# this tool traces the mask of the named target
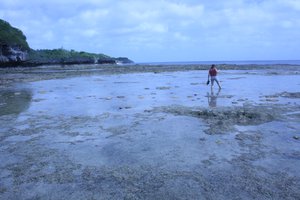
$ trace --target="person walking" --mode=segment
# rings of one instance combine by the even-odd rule
[[[208,79],[207,84],[209,84],[209,79],[210,77],[211,84],[211,88],[213,87],[215,80],[218,85],[220,90],[221,88],[221,87],[217,78],[217,74],[218,72],[216,67],[213,63],[210,69],[209,68]]]

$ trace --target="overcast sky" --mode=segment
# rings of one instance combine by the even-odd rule
[[[116,57],[123,56],[128,57],[136,62],[177,61],[218,61],[241,60],[300,60],[300,0],[170,0],[50,0],[0,0],[0,18],[6,20],[13,26],[23,31],[31,48],[36,49],[46,49],[61,48],[105,54]]]

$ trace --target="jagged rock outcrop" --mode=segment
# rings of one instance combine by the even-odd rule
[[[27,51],[22,50],[20,46],[12,46],[4,44],[0,46],[0,63],[20,63],[26,61],[28,53],[27,52]]]
[[[125,57],[117,57],[119,58],[115,58],[116,65],[117,64],[130,64],[135,63],[133,61]]]
[[[99,64],[116,64],[116,61],[113,59],[98,59],[97,62]]]
[[[16,28],[12,27],[9,23],[5,21],[0,19],[0,65],[12,65],[21,63],[27,59],[28,51],[30,49],[28,44],[26,40],[26,36],[22,33],[22,31]]]
[[[26,40],[26,36],[19,29],[12,27],[9,23],[5,21],[0,19],[0,67],[21,66],[33,66],[49,64],[61,64],[65,65],[72,64],[121,64],[134,63],[126,57],[114,58],[103,54],[99,54],[84,52],[83,51],[79,52],[72,50],[58,49],[54,49],[50,50],[48,49],[34,50],[30,48]]]

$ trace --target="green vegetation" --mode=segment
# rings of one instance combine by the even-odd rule
[[[122,57],[118,58],[114,58],[103,54],[90,53],[81,51],[82,52],[78,52],[74,50],[66,50],[62,48],[58,49],[48,50],[50,49],[35,50],[31,49],[26,41],[26,36],[19,29],[12,27],[9,23],[5,21],[0,19],[0,65],[7,66],[9,62],[12,65],[16,64],[29,65],[56,64],[91,64],[95,63],[100,64],[132,63],[132,61],[127,58]]]
[[[117,60],[115,61],[125,64],[129,64],[134,62],[126,57],[119,57],[114,59]]]
[[[28,58],[29,61],[35,63],[95,63],[99,61],[107,61],[112,60],[114,59],[106,55],[102,54],[89,53],[81,51],[82,52],[78,52],[74,50],[66,50],[61,48],[59,49],[55,49],[51,50],[47,49],[41,50],[33,50],[29,51]]]
[[[22,31],[16,28],[12,27],[9,23],[5,21],[0,19],[0,45],[18,46],[23,50],[28,50],[30,49],[28,44],[26,40],[26,36],[22,33]]]

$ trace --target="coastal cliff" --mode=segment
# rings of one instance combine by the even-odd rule
[[[114,58],[103,54],[90,53],[81,51],[82,52],[78,52],[74,50],[56,49],[49,50],[49,49],[34,50],[30,48],[26,40],[26,36],[22,32],[22,31],[16,28],[11,26],[8,22],[0,19],[0,67],[23,66],[30,66],[58,64],[119,64],[126,64],[134,62],[125,57]]]
[[[28,52],[30,49],[28,44],[26,40],[26,36],[22,33],[22,31],[16,28],[12,27],[9,23],[5,21],[0,19],[0,63],[4,64],[5,63],[7,64],[20,63],[27,60]]]
[[[27,59],[28,54],[26,50],[21,50],[23,49],[19,46],[17,45],[11,45],[1,44],[0,49],[0,63],[11,63],[9,64],[17,63],[15,64],[25,62]]]

